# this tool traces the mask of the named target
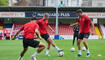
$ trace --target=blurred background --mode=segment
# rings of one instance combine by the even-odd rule
[[[0,6],[42,6],[51,7],[55,7],[57,2],[58,1],[58,4],[65,4],[62,6],[69,7],[105,7],[105,0],[4,0],[0,0]]]
[[[57,33],[53,33],[49,30],[51,29],[47,29],[49,33],[50,34],[52,39],[55,39],[56,36],[58,36],[57,40],[58,39],[72,39],[73,37],[74,32],[73,31],[73,27],[70,26],[70,24],[72,24],[76,22],[78,17],[75,12],[78,9],[82,9],[84,13],[85,14],[90,17],[93,22],[95,23],[95,27],[94,31],[95,35],[89,37],[91,38],[88,39],[105,39],[105,0],[0,0],[0,39],[4,40],[8,40],[7,39],[11,40],[11,36],[13,36],[20,27],[21,26],[30,21],[31,18],[35,16],[37,17],[37,20],[41,18],[42,18],[44,13],[49,13],[50,16],[49,23],[51,26],[56,32]],[[17,38],[19,39],[24,38],[22,37],[23,33],[23,32],[21,32]],[[56,7],[58,6],[59,8]]]

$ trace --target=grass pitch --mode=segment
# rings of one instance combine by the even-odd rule
[[[54,41],[58,47],[65,49],[64,50],[64,57],[58,57],[58,53],[55,48],[51,47],[50,51],[50,55],[52,56],[49,57],[45,56],[45,52],[46,48],[42,53],[38,54],[37,59],[38,60],[105,60],[105,40],[88,40],[88,43],[90,51],[90,57],[86,58],[85,55],[86,57],[86,51],[82,51],[82,55],[84,56],[80,57],[76,57],[76,56],[78,52],[76,44],[76,41],[75,44],[76,51],[75,52],[71,52],[70,49],[71,47],[72,49],[72,40],[54,40]],[[8,40],[0,40],[0,60],[18,60],[19,55],[23,47],[22,46],[22,40],[12,40],[14,41],[10,40],[12,41]],[[23,56],[23,60],[31,60],[30,56],[36,51],[36,49],[29,47],[29,48],[24,57]],[[42,40],[41,42],[45,43],[47,47],[47,45],[46,42]],[[101,56],[96,56],[99,54],[103,55]],[[83,44],[82,45],[83,47]]]

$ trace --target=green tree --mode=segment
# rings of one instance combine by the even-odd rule
[[[0,6],[8,6],[9,2],[8,4],[8,0],[0,0]]]

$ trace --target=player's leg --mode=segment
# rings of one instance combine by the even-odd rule
[[[84,34],[83,43],[87,51],[87,53],[86,57],[89,57],[90,55],[90,54],[87,41],[90,34],[88,33],[86,33]]]
[[[46,56],[51,56],[49,55],[50,45],[51,45],[49,41],[47,41],[48,47],[47,45]]]
[[[46,54],[44,55],[49,56],[51,55],[49,55],[50,45],[51,45],[49,41],[47,40],[49,37],[49,35],[48,34],[44,34],[40,36],[46,41],[48,46],[47,45]]]
[[[38,47],[37,51],[32,55],[32,59],[35,60],[36,60],[36,58],[37,54],[38,54],[42,51],[44,50],[45,46],[46,45],[40,42],[38,45],[37,45],[33,47]],[[37,44],[37,43],[36,42],[36,44]]]
[[[83,38],[83,43],[86,49],[88,49],[88,45],[87,41],[88,39],[87,38]]]
[[[63,49],[59,49],[50,37],[49,34],[43,34],[45,35],[41,35],[42,37],[43,38],[47,41],[54,47],[55,47],[58,52],[63,51]],[[49,44],[49,46],[50,46],[50,45]]]
[[[58,48],[51,38],[49,37],[47,40],[51,43],[53,47],[55,47],[58,52],[63,51],[63,49]]]
[[[82,56],[81,49],[81,42],[83,38],[83,34],[81,33],[80,32],[78,39],[79,37],[78,42],[78,48],[79,52],[77,56],[80,56],[78,57]]]
[[[87,40],[89,39],[85,38],[83,39],[83,43],[87,51],[87,53],[86,57],[89,57],[90,56],[90,52],[89,52]]]
[[[28,49],[28,46],[26,49],[25,47],[22,51],[18,60],[22,60],[22,58]]]
[[[28,49],[29,48],[24,48],[22,52],[21,53],[21,57],[23,57],[25,53]]]
[[[52,40],[50,37],[46,40],[50,41],[48,42],[51,43],[54,48],[56,45]]]
[[[74,34],[73,39],[72,47],[74,47],[75,39],[76,36]]]
[[[23,38],[23,49],[18,60],[22,60],[22,58],[28,49],[28,46],[27,41],[28,43],[27,39]]]
[[[39,53],[44,50],[45,46],[46,45],[40,42],[38,47],[37,52]]]
[[[78,34],[77,36],[77,47],[78,45]]]
[[[77,56],[82,56],[81,49],[81,41],[83,40],[79,39],[78,40],[78,48],[79,52]]]

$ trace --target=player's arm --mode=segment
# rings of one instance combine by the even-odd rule
[[[23,30],[19,29],[13,37],[12,40],[14,40],[18,34]]]
[[[94,32],[94,24],[92,20],[87,16],[86,18],[87,22],[89,22],[90,23],[92,27],[91,33],[93,36]]]
[[[38,29],[35,30],[37,31],[35,31],[39,39],[42,40],[42,38]]]
[[[94,24],[91,20],[91,23],[90,23],[92,27],[92,29],[91,33],[93,36],[94,32]]]
[[[37,24],[40,24],[41,22],[41,20],[36,21]]]
[[[53,33],[54,31],[49,24],[48,27]]]
[[[80,30],[78,26],[77,28],[78,32]]]
[[[74,26],[73,31],[75,31],[75,27]]]
[[[24,25],[20,27],[20,28],[13,37],[12,40],[14,40],[19,33],[24,29]]]
[[[69,25],[72,26],[79,25],[79,22],[76,22],[76,23]]]

